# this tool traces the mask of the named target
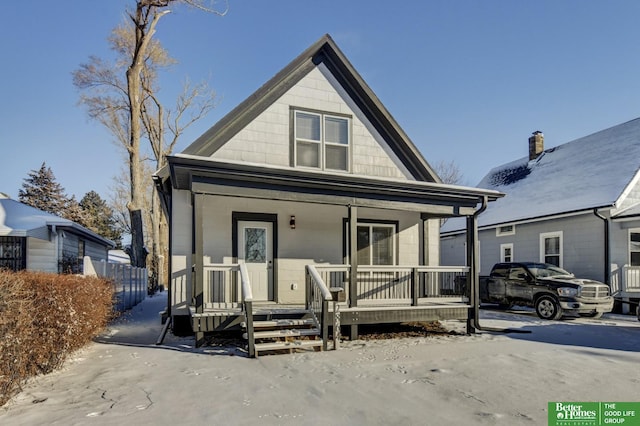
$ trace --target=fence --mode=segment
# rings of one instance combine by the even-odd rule
[[[113,280],[114,284],[114,308],[121,312],[128,310],[145,299],[148,289],[148,276],[146,268],[133,267],[127,264],[110,263],[92,260],[89,256],[84,256],[84,274],[104,277]]]

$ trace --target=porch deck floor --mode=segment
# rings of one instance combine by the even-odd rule
[[[440,298],[422,298],[418,299],[418,305],[412,305],[410,301],[405,299],[379,300],[358,300],[358,307],[349,307],[346,302],[339,302],[339,308],[341,312],[369,311],[399,309],[427,309],[450,308],[469,308],[470,304],[463,297],[444,297]],[[294,311],[301,311],[305,309],[305,304],[282,304],[274,302],[253,302],[253,314],[282,313],[286,313]],[[189,307],[192,316],[233,316],[242,314],[242,309],[238,307],[205,308],[202,313],[196,314],[194,305]],[[328,303],[329,312],[333,312],[333,302]]]

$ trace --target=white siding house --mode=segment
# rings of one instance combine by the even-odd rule
[[[479,218],[480,274],[488,274],[493,264],[508,259],[515,261],[538,261],[556,264],[581,277],[599,280],[610,284],[614,295],[621,299],[640,297],[640,119],[636,119],[546,150],[542,133],[536,131],[529,140],[529,156],[494,168],[482,179],[477,188],[498,190],[507,196],[491,204]],[[465,253],[465,224],[454,218],[446,222],[441,231],[441,258],[443,264],[459,264]]]
[[[14,200],[0,194],[0,268],[5,268],[13,270],[30,270],[56,273],[69,271],[80,272],[85,254],[95,260],[107,260],[107,253],[109,249],[114,247],[114,243],[71,221],[40,210]]]
[[[391,268],[439,265],[438,232],[440,217],[473,216],[481,204],[502,196],[499,192],[441,184],[437,175],[327,34],[319,40],[182,152],[168,158],[168,166],[156,173],[156,184],[166,206],[170,229],[170,260],[169,310],[175,324],[188,320],[200,341],[203,332],[222,329],[234,321],[204,318],[224,316],[214,309],[243,307],[241,291],[224,276],[224,265],[245,265],[255,302],[276,304],[281,307],[309,304],[309,265],[322,267],[335,284],[346,288],[348,309],[381,296],[382,278],[378,287],[362,287],[359,280],[375,275],[374,268],[399,277]],[[408,298],[408,277],[385,282],[395,298]],[[351,317],[348,310],[343,314],[343,323],[357,325]],[[370,322],[364,313],[358,314],[360,323]]]

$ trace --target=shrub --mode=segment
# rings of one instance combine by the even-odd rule
[[[104,328],[113,315],[112,303],[113,287],[111,282],[102,278],[23,271],[17,273],[0,270],[0,407],[20,389],[21,384],[28,378],[40,374],[46,374],[61,366],[71,353],[85,345]]]

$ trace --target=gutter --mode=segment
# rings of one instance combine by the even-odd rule
[[[610,281],[611,269],[609,260],[610,258],[610,228],[609,219],[602,215],[598,210],[598,208],[594,208],[593,211],[594,215],[604,221],[604,283],[610,286]]]
[[[480,325],[479,318],[479,309],[480,305],[479,292],[479,274],[476,268],[479,262],[477,261],[478,254],[474,247],[473,251],[474,255],[473,266],[473,272],[474,276],[472,277],[473,285],[472,289],[473,291],[470,298],[473,304],[473,318],[471,321],[471,326],[475,329],[483,331],[506,333],[516,333],[527,334],[533,332],[530,330],[526,330],[507,328],[484,327]],[[473,221],[476,225],[473,231],[476,234],[474,238],[474,243],[478,242],[477,233],[477,217],[486,210],[488,202],[488,197],[484,196],[482,199],[482,206],[472,214]]]

